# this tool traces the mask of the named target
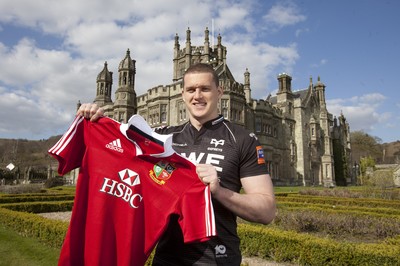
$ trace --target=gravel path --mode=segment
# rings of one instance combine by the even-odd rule
[[[279,263],[271,261],[265,260],[255,257],[244,257],[242,261],[243,266],[244,265],[251,266],[296,266],[296,264],[284,263]],[[65,221],[69,221],[71,217],[71,212],[52,212],[50,213],[39,213],[40,216],[51,219],[55,219]]]
[[[57,220],[68,221],[66,222],[70,221],[71,215],[72,212],[51,212],[49,213],[38,213],[38,215],[39,215],[46,218]]]

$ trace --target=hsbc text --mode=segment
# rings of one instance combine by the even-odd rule
[[[129,203],[132,208],[138,208],[143,198],[140,194],[133,194],[133,193],[132,189],[123,183],[120,183],[114,180],[105,177],[103,185],[99,192],[101,192],[120,198]]]

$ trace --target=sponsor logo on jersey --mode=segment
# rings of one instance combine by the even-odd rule
[[[195,164],[198,164],[204,161],[205,164],[210,164],[214,165],[217,172],[222,172],[222,168],[220,162],[224,160],[225,156],[221,154],[206,153],[202,152],[198,154],[194,152],[189,153],[191,154],[181,153],[182,156],[186,158],[190,161]]]
[[[139,175],[135,172],[129,169],[125,169],[118,172],[118,176],[122,182],[105,177],[104,176],[104,181],[100,192],[119,198],[123,200],[128,203],[129,203],[130,207],[135,209],[140,207],[140,204],[143,198],[139,193],[134,193],[131,187],[136,186],[140,184],[140,179]]]
[[[166,182],[171,176],[176,167],[171,163],[162,160],[158,162],[158,163],[154,165],[152,170],[149,171],[150,177],[151,177],[153,181],[160,185],[164,185]]]
[[[125,169],[121,171],[118,174],[122,182],[123,182],[130,186],[134,186],[140,184],[140,180],[139,175],[135,172],[129,169]]]
[[[257,146],[256,149],[258,161],[258,164],[265,164],[264,152],[262,146]]]
[[[215,253],[216,257],[227,257],[226,251],[226,247],[223,245],[216,245],[215,248]]]
[[[185,147],[187,146],[187,143],[182,143],[184,144],[178,143],[172,143],[172,146],[176,146]]]
[[[219,144],[220,145],[223,146],[225,141],[226,140],[222,140],[212,139],[211,140],[210,144],[214,144],[216,148]]]
[[[124,150],[123,149],[121,145],[120,139],[117,139],[113,141],[107,144],[106,143],[106,148],[122,153],[123,153]]]
[[[258,140],[257,136],[253,133],[250,133],[249,136],[255,138],[257,140]]]

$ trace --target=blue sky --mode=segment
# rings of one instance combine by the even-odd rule
[[[78,0],[61,1],[43,0],[30,1],[1,0],[0,5],[0,134],[0,138],[44,139],[64,133],[74,117],[77,102],[92,102],[95,96],[96,77],[107,60],[109,69],[117,78],[118,65],[129,47],[137,68],[136,91],[139,96],[154,86],[171,84],[172,80],[172,64],[174,35],[179,34],[181,46],[185,44],[186,30],[190,26],[192,45],[203,45],[206,26],[215,37],[221,33],[222,43],[228,48],[227,63],[238,82],[243,82],[243,74],[247,67],[251,75],[252,98],[261,99],[277,92],[277,74],[285,72],[292,76],[292,90],[299,90],[308,87],[310,77],[316,82],[319,77],[326,86],[326,92],[328,111],[337,117],[342,112],[349,122],[351,131],[359,130],[381,139],[382,143],[400,140],[400,76],[400,30],[400,0],[340,0],[268,1],[246,0],[242,1],[224,0],[183,1],[95,0],[82,1]],[[117,89],[114,81],[113,92]]]

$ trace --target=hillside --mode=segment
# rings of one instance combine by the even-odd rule
[[[48,156],[47,150],[53,146],[60,138],[62,136],[55,136],[45,140],[37,140],[37,141],[22,139],[0,139],[0,169],[4,169],[10,162],[17,166],[22,170],[27,167],[42,168],[47,168],[49,165],[56,164],[56,160],[49,155]]]

